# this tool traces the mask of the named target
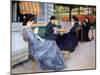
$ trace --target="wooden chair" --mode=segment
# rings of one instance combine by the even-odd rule
[[[32,71],[36,72],[37,70],[37,66],[38,64],[36,60],[34,60],[34,58],[30,55],[29,54],[29,59],[32,60]]]
[[[65,61],[70,58],[70,52],[65,50],[61,52],[64,54],[64,59]]]
[[[37,67],[38,63],[34,60],[32,60],[32,71],[36,72],[37,71]]]

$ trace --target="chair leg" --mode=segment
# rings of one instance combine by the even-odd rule
[[[64,60],[68,60],[66,59],[70,58],[70,52],[68,51],[62,51],[64,55]]]
[[[37,62],[36,61],[32,61],[32,69],[35,73],[37,70]]]

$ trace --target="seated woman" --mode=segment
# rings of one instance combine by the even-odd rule
[[[58,36],[55,30],[56,30],[56,24],[55,26],[56,18],[55,16],[51,16],[50,19],[50,20],[46,27],[46,31],[44,37],[45,39],[50,40],[56,40],[57,36]]]
[[[31,27],[34,22],[34,19],[32,15],[27,15],[25,21],[23,23],[24,27],[23,28],[23,39],[28,42],[29,46],[29,52],[34,59],[35,60],[36,60],[40,63],[40,67],[44,70],[55,70],[56,71],[64,69],[65,65],[64,67],[64,59],[63,55],[61,51],[56,44],[57,43],[53,40],[49,40],[43,39],[36,34],[32,31]]]
[[[64,34],[62,35],[64,36],[58,37],[58,40],[57,38],[56,42],[58,46],[61,50],[66,50],[72,52],[76,49],[75,48],[78,44],[77,32],[76,31],[79,26],[79,22],[78,24],[79,19],[75,16],[73,16],[72,19],[72,25],[73,25],[69,32]]]
[[[82,26],[83,30],[83,41],[87,42],[90,41],[89,37],[88,36],[91,25],[88,17],[85,17],[85,21],[84,21]]]

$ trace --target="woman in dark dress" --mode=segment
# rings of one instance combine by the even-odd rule
[[[75,48],[78,44],[77,32],[76,31],[79,26],[79,22],[78,24],[79,20],[76,16],[73,16],[72,19],[72,25],[73,25],[69,32],[62,35],[64,36],[60,37],[56,40],[57,44],[61,50],[66,50],[72,52],[76,49]]]
[[[50,18],[50,22],[48,23],[46,27],[46,31],[44,37],[45,39],[50,40],[56,40],[57,36],[58,35],[54,33],[55,28],[56,30],[55,20],[56,22],[56,17],[55,16],[51,16]]]
[[[83,41],[87,42],[90,41],[89,37],[88,36],[91,25],[88,17],[85,17],[85,21],[84,21],[82,26],[83,30]]]

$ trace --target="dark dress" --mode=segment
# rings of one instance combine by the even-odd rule
[[[50,22],[49,22],[46,27],[46,32],[44,36],[45,39],[52,40],[56,40],[57,36],[58,35],[54,34],[54,32],[53,28],[57,26],[54,25]]]
[[[90,41],[89,37],[88,36],[90,28],[91,27],[89,22],[84,22],[86,23],[82,25],[83,31],[83,41],[88,42],[86,41]]]
[[[83,41],[83,29],[81,24],[79,31],[78,29],[78,41]]]
[[[71,30],[67,33],[66,32],[63,36],[59,36],[56,41],[57,44],[61,50],[66,50],[72,52],[74,51],[76,46],[78,45],[78,41],[77,34],[76,30],[79,25],[78,23],[75,23]]]

